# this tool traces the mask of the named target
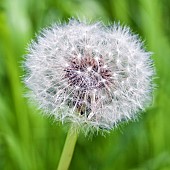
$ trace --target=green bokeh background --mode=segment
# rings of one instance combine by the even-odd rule
[[[139,120],[135,122],[131,122],[124,126],[113,131],[104,137],[99,135],[90,139],[86,138],[81,134],[78,140],[72,162],[71,161],[70,170],[170,170],[170,0],[0,0],[0,170],[55,170],[57,166],[66,135],[66,131],[62,126],[55,123],[51,119],[44,117],[32,106],[23,98],[24,86],[21,82],[21,76],[24,74],[21,67],[22,57],[26,52],[26,46],[39,30],[43,27],[48,26],[52,23],[58,21],[68,21],[69,17],[76,16],[89,18],[91,20],[101,19],[106,24],[118,21],[131,27],[135,33],[139,34],[145,42],[147,50],[152,51],[158,79],[156,79],[157,87],[153,106],[140,116]]]

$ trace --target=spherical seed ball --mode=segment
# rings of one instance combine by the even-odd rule
[[[107,28],[101,23],[89,23],[76,20],[70,20],[68,24],[55,24],[49,28],[43,30],[39,36],[37,36],[37,40],[32,42],[28,49],[28,53],[25,57],[24,63],[27,74],[25,77],[25,83],[30,90],[29,96],[31,100],[35,100],[43,111],[48,115],[53,115],[59,121],[64,122],[71,122],[76,127],[81,129],[86,133],[93,130],[104,130],[108,131],[113,128],[122,121],[127,121],[135,118],[138,112],[145,109],[150,103],[152,98],[151,94],[153,86],[152,79],[154,72],[152,61],[150,58],[150,53],[141,48],[143,45],[136,35],[131,34],[129,28],[120,26],[115,24],[111,27]]]

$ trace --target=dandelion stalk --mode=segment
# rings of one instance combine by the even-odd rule
[[[74,150],[78,135],[77,132],[73,131],[72,128],[70,128],[67,135],[65,143],[60,159],[57,170],[67,170],[69,167],[73,154]]]

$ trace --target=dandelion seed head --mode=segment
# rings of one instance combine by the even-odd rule
[[[129,28],[114,24],[112,27],[107,28],[101,23],[91,23],[78,21],[73,19],[67,24],[56,24],[48,28],[43,30],[39,36],[37,36],[37,40],[32,42],[28,49],[28,53],[25,57],[24,65],[27,72],[24,82],[30,90],[30,99],[37,101],[41,109],[45,111],[49,115],[53,115],[55,119],[64,123],[69,122],[82,129],[84,133],[88,133],[89,131],[102,129],[108,131],[118,125],[122,120],[126,121],[137,118],[138,112],[143,110],[152,102],[152,96],[151,94],[153,89],[152,80],[154,73],[153,63],[150,57],[151,53],[144,51],[142,43],[137,36],[132,34]]]

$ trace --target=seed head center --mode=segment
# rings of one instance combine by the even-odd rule
[[[83,91],[99,89],[104,88],[107,84],[108,86],[111,76],[111,72],[106,66],[102,57],[94,58],[93,56],[87,55],[80,58],[81,57],[75,57],[70,59],[69,62],[69,66],[65,67],[64,72],[65,70],[65,78],[67,78],[70,86],[79,87],[79,90]]]

